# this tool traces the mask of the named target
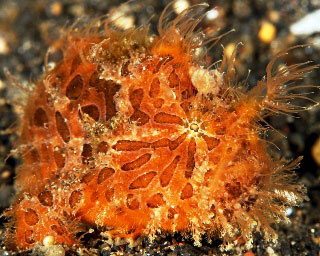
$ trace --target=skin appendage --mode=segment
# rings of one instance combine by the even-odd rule
[[[79,29],[72,27],[54,44],[54,48],[63,58],[54,65],[46,64],[46,71],[35,87],[30,90],[20,122],[20,135],[19,144],[15,151],[21,153],[23,162],[17,170],[16,183],[17,194],[15,202],[4,214],[9,220],[6,238],[8,247],[23,250],[42,244],[50,238],[50,243],[81,246],[77,232],[87,232],[91,228],[97,228],[105,238],[116,244],[129,243],[133,246],[146,236],[151,240],[160,233],[179,233],[193,238],[195,244],[199,246],[204,234],[208,239],[217,238],[223,240],[225,249],[235,246],[240,238],[246,242],[244,248],[250,248],[253,232],[261,232],[267,240],[276,241],[277,235],[269,224],[289,221],[285,214],[287,207],[299,205],[305,198],[305,187],[294,182],[294,169],[298,166],[300,158],[291,162],[275,159],[270,152],[270,147],[263,136],[265,129],[262,125],[265,115],[297,112],[305,108],[291,104],[291,98],[309,99],[292,91],[300,85],[291,85],[315,67],[306,63],[290,65],[274,72],[273,64],[286,52],[281,52],[272,59],[266,70],[266,77],[251,89],[236,83],[234,66],[235,52],[229,58],[224,56],[220,65],[214,69],[202,66],[203,61],[196,52],[215,42],[219,38],[206,38],[202,32],[195,29],[203,17],[203,5],[192,6],[172,20],[167,21],[171,13],[169,4],[160,17],[158,28],[159,35],[150,35],[147,26],[123,30],[115,29],[111,19],[98,19]]]

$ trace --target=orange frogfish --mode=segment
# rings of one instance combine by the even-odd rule
[[[220,65],[213,68],[204,67],[203,54],[198,54],[198,48],[205,51],[206,45],[219,38],[207,38],[195,28],[201,20],[200,6],[193,6],[184,11],[171,21],[167,21],[170,4],[159,18],[158,35],[150,35],[147,26],[122,30],[115,28],[110,19],[95,21],[79,29],[70,29],[53,45],[62,58],[53,65],[47,65],[45,73],[28,95],[20,125],[20,137],[16,151],[22,154],[22,164],[17,168],[16,185],[17,193],[15,201],[5,214],[9,219],[6,240],[21,251],[42,243],[47,236],[53,237],[55,243],[67,246],[81,245],[76,233],[96,228],[115,243],[125,241],[133,245],[142,237],[147,237],[151,240],[161,232],[170,233],[179,232],[183,235],[192,237],[198,246],[203,235],[222,239],[226,245],[234,243],[239,235],[249,245],[252,241],[252,232],[260,231],[267,240],[276,240],[276,234],[269,224],[288,220],[285,214],[287,207],[298,205],[305,197],[305,188],[293,182],[294,174],[292,170],[297,166],[300,159],[289,163],[271,156],[268,143],[263,136],[264,128],[261,123],[265,114],[293,112],[299,109],[288,101],[300,95],[292,92],[288,84],[300,79],[305,73],[315,67],[301,64],[291,65],[277,71],[272,71],[273,63],[285,53],[278,53],[266,68],[266,77],[251,89],[235,82],[234,54],[229,58],[224,56]]]

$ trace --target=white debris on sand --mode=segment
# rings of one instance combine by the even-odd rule
[[[295,35],[297,36],[301,36],[303,35],[305,36],[310,35],[317,32],[320,32],[320,21],[319,23],[320,17],[320,9],[317,10],[312,12],[308,14],[290,26],[290,32]]]
[[[48,246],[38,246],[34,247],[34,248],[31,255],[48,256],[65,256],[65,249],[60,245],[50,245]]]

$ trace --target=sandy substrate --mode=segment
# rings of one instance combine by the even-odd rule
[[[19,156],[15,155],[8,157],[17,135],[9,131],[16,126],[16,121],[21,112],[17,104],[12,101],[20,101],[23,95],[11,87],[2,69],[6,67],[22,84],[33,83],[43,72],[45,55],[48,48],[57,37],[66,24],[71,24],[79,17],[97,17],[107,13],[121,1],[111,0],[68,0],[55,1],[31,0],[0,1],[0,131],[0,202],[0,212],[9,206],[14,194],[14,171],[19,162]],[[219,27],[221,34],[234,28],[236,31],[223,38],[208,58],[208,63],[221,59],[221,43],[232,50],[239,41],[243,43],[239,48],[236,65],[239,81],[247,78],[248,69],[252,70],[248,79],[249,86],[254,86],[265,74],[265,67],[275,53],[292,45],[305,44],[314,44],[314,46],[297,49],[285,57],[285,61],[290,64],[309,61],[320,64],[320,37],[317,33],[301,36],[290,33],[290,26],[308,13],[320,8],[320,1],[276,1],[244,0],[214,1],[208,9],[210,13],[200,26],[213,35]],[[278,245],[268,244],[257,234],[253,249],[244,255],[320,255],[320,132],[320,115],[319,106],[301,113],[297,118],[288,116],[282,117],[276,116],[267,121],[282,133],[270,132],[269,139],[281,149],[277,154],[289,159],[293,159],[301,155],[305,157],[298,172],[300,182],[307,186],[309,200],[300,207],[287,210],[292,224],[283,224],[275,228],[279,235]],[[172,236],[161,235],[152,244],[145,240],[141,246],[131,249],[127,246],[109,247],[95,232],[84,236],[83,243],[87,250],[70,250],[66,255],[222,255],[218,248],[220,240],[209,244],[204,237],[202,248],[194,247],[192,241],[183,239],[179,234]],[[151,31],[156,31],[157,20],[168,0],[159,1],[145,0],[137,2],[131,6],[132,12],[128,17],[127,24],[151,24]],[[51,255],[62,255],[66,251],[59,247],[53,248],[54,254],[50,254],[47,248],[38,248],[18,255],[42,254]],[[303,83],[319,85],[320,70],[314,70]],[[0,218],[0,241],[3,237],[5,219]],[[320,93],[311,96],[320,103]],[[6,252],[0,248],[0,255],[15,255]],[[237,249],[228,253],[228,255],[238,255]],[[189,0],[194,4],[201,1]]]

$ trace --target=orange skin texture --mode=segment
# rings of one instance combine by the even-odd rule
[[[288,204],[294,205],[301,201],[300,185],[287,185],[287,180],[274,178],[275,172],[281,174],[284,165],[274,160],[267,151],[267,144],[260,136],[256,118],[263,109],[263,101],[257,95],[245,96],[238,100],[226,94],[227,86],[223,77],[218,81],[221,85],[218,94],[203,95],[199,86],[194,84],[190,71],[192,67],[200,68],[192,56],[190,48],[175,28],[168,26],[169,33],[155,38],[142,49],[136,52],[123,42],[118,44],[120,51],[127,47],[132,50],[130,55],[110,62],[108,50],[116,43],[114,34],[101,35],[86,33],[70,33],[68,37],[57,42],[62,47],[64,58],[52,69],[47,71],[29,97],[22,120],[20,143],[23,147],[23,163],[19,168],[16,182],[18,190],[17,201],[6,214],[14,219],[11,225],[16,230],[8,232],[8,238],[14,240],[16,247],[22,249],[31,248],[49,235],[54,237],[56,243],[69,245],[80,244],[75,235],[79,231],[87,231],[89,227],[97,227],[107,231],[108,236],[115,239],[125,238],[132,243],[140,236],[147,236],[151,239],[159,232],[179,232],[192,235],[198,245],[202,234],[221,237],[226,242],[232,242],[239,234],[249,241],[254,230],[262,230],[273,239],[275,235],[269,224],[285,219],[285,205],[275,205],[273,199],[286,200],[285,194],[276,191],[288,191],[296,196],[296,200],[288,200]]]

